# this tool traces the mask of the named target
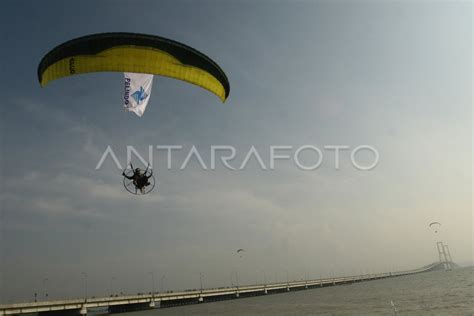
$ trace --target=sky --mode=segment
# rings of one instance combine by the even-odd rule
[[[95,296],[152,291],[151,271],[158,290],[198,289],[200,273],[204,288],[234,285],[236,272],[241,284],[278,280],[310,278],[416,268],[438,260],[436,241],[448,243],[454,262],[473,262],[472,171],[472,6],[471,2],[233,1],[83,1],[75,3],[60,1],[5,1],[2,5],[2,91],[0,147],[1,176],[0,187],[0,303],[32,301],[36,292],[39,299],[84,297],[87,277],[87,294]],[[96,73],[63,78],[41,89],[35,72],[42,57],[55,46],[76,37],[103,32],[132,32],[158,35],[190,45],[214,59],[230,78],[230,96],[225,105],[204,89],[175,80],[156,76],[150,102],[143,118],[123,111],[123,75],[119,73]],[[129,195],[122,186],[121,172],[109,156],[99,170],[95,168],[109,145],[122,165],[126,164],[128,145],[147,159],[150,145],[157,186],[148,196]],[[268,169],[262,170],[254,156],[243,170],[228,170],[219,162],[214,170],[204,170],[194,156],[183,171],[179,168],[194,145],[209,168],[212,145],[234,146],[237,154],[232,163],[237,169],[253,145]],[[274,171],[269,168],[270,146],[292,146],[280,152],[291,155],[307,144],[319,148],[324,156],[320,167],[315,170],[300,170],[293,159],[276,161]],[[360,145],[372,146],[380,156],[372,170],[358,170],[351,162],[351,152]],[[164,145],[184,146],[173,154],[172,168],[167,170],[166,153],[155,148]],[[339,169],[334,168],[335,153],[324,146],[349,145],[349,150],[341,152]],[[315,153],[306,149],[299,158],[308,166],[318,160]],[[374,162],[374,155],[362,150],[356,157],[361,164]],[[437,235],[427,227],[432,220],[443,223]],[[238,248],[246,249],[241,259],[235,252]]]

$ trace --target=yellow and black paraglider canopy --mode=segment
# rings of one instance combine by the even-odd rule
[[[41,86],[45,86],[50,81],[68,76],[93,72],[128,72],[160,75],[185,81],[201,87],[215,94],[224,102],[229,95],[230,88],[228,80],[222,69],[210,58],[198,51],[184,44],[168,39],[156,36],[131,33],[102,33],[82,37],[68,41],[58,46],[45,55],[38,66],[38,78]]]

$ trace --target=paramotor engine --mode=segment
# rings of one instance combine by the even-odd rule
[[[146,194],[150,192],[154,189],[155,185],[155,179],[152,172],[152,169],[149,168],[149,166],[143,171],[138,168],[134,169],[130,163],[130,168],[127,167],[122,173],[123,177],[123,184],[125,189],[130,193],[136,195],[142,195]]]

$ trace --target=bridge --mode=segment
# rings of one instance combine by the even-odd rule
[[[238,286],[213,289],[206,289],[167,293],[155,293],[139,295],[63,300],[0,305],[0,316],[9,315],[19,315],[30,314],[42,316],[51,315],[87,315],[88,311],[96,309],[107,309],[110,314],[123,312],[175,306],[240,298],[277,293],[354,283],[380,279],[397,277],[439,270],[449,270],[456,266],[453,262],[444,260],[420,268],[406,271],[339,277],[327,278],[279,283],[275,283],[247,286]]]

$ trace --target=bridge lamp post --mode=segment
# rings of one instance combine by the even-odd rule
[[[48,278],[44,278],[42,282],[43,286],[43,289],[45,294],[45,298],[48,298],[48,296],[46,284],[49,280]]]
[[[154,272],[149,272],[150,275],[151,273],[152,283],[152,291],[151,298],[152,296],[149,307],[151,308],[155,308],[155,285]]]
[[[199,272],[200,278],[200,287],[201,295],[203,291],[202,280],[202,274],[203,273]]]
[[[109,286],[110,284],[109,288],[110,286],[110,295],[113,296],[114,289],[113,286],[113,281],[116,279],[113,275],[110,279]]]
[[[86,272],[81,272],[81,274],[84,278],[84,288],[85,298],[87,301],[87,294],[88,296],[87,289],[87,278],[88,276]]]
[[[238,277],[238,273],[239,272],[235,271],[236,285],[237,290],[238,292],[239,284]]]
[[[289,282],[289,274],[288,270],[284,270],[286,271],[287,285],[287,291],[290,291]]]
[[[152,288],[152,294],[156,293],[155,292],[155,285],[154,272],[149,272],[150,276],[151,274]]]
[[[166,292],[165,291],[164,283],[165,275],[163,275],[160,280],[161,286],[161,288],[162,292]]]

